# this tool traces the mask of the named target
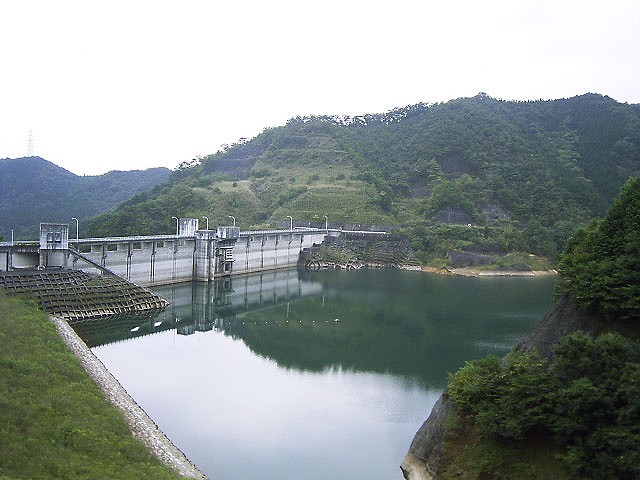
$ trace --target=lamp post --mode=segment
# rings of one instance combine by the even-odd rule
[[[179,233],[179,221],[178,217],[172,216],[171,218],[176,220],[176,235],[180,234]]]
[[[208,232],[209,228],[209,218],[206,216],[202,216],[206,221],[206,229]]]
[[[79,221],[76,217],[72,217],[72,221],[73,219],[76,223],[76,248],[79,248]]]
[[[229,214],[229,218],[231,218],[233,222],[233,225],[235,228],[236,224],[236,220],[234,216],[230,215]]]
[[[14,244],[14,231],[15,230],[11,229],[11,246],[15,245]]]
[[[325,229],[328,233],[328,219],[327,215],[324,215],[325,223]]]
[[[290,219],[290,231],[294,230],[293,229],[293,221],[292,216],[288,215],[287,214],[287,218]]]

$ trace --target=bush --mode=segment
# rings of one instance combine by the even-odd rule
[[[535,354],[515,352],[508,356],[504,364],[494,356],[468,363],[450,379],[449,392],[457,407],[465,414],[473,416],[480,432],[486,435],[511,439],[523,439],[530,432],[540,428],[549,412],[549,397],[551,390],[551,383],[544,362]]]
[[[495,356],[489,356],[482,359],[468,362],[456,373],[449,377],[448,393],[456,405],[457,409],[464,415],[475,417],[482,411],[484,406],[495,397],[495,384],[501,373],[500,359]]]

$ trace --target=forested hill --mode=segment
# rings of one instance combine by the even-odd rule
[[[267,129],[251,140],[245,139],[216,153],[182,166],[168,182],[123,204],[115,213],[101,216],[90,227],[95,235],[172,232],[174,227],[171,216],[209,217],[211,224],[227,223],[229,214],[235,216],[242,229],[266,224],[285,225],[287,215],[304,224],[323,224],[325,214],[331,226],[360,224],[401,227],[399,231],[407,235],[423,260],[433,262],[452,251],[489,255],[526,251],[554,257],[574,228],[588,223],[592,218],[602,216],[628,177],[640,174],[640,105],[621,104],[605,96],[589,94],[561,100],[519,102],[503,101],[482,94],[432,105],[419,104],[380,114],[351,117],[297,117],[281,127]]]
[[[445,391],[428,419],[417,434],[402,465],[406,472],[425,471],[436,472],[439,479],[479,478],[560,479],[636,479],[640,478],[640,327],[640,238],[640,178],[632,178],[624,186],[605,217],[574,233],[561,256],[557,285],[558,303],[505,358],[491,356],[471,361],[450,377]]]
[[[166,180],[171,172],[165,168],[157,168],[140,171],[113,171],[97,176],[78,176],[39,157],[26,157],[17,159],[0,159],[0,236],[9,239],[12,228],[16,239],[36,239],[38,235],[38,226],[40,222],[56,222],[71,223],[72,216],[82,220],[116,208],[121,202]]]

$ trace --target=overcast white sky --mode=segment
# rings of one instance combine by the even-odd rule
[[[605,94],[621,102],[640,103],[640,3],[636,0],[361,0],[228,0],[138,1],[0,0],[0,158],[26,157],[31,130],[33,153],[78,174],[99,174],[114,169],[125,170],[164,166],[174,168],[182,161],[216,152],[222,144],[257,135],[265,128],[281,125],[296,115],[378,113],[420,102],[439,102],[484,92],[496,98],[524,100],[562,98],[590,92]]]

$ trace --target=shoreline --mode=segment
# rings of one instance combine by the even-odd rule
[[[49,315],[60,336],[68,347],[80,361],[86,372],[101,389],[108,401],[122,412],[133,436],[143,442],[150,452],[164,464],[172,468],[180,475],[187,478],[208,479],[161,430],[142,408],[135,401],[118,381],[80,338],[64,319],[53,315]]]
[[[482,270],[469,267],[456,268],[421,266],[423,267],[412,267],[407,269],[411,270],[415,270],[442,275],[453,275],[471,277],[529,277],[552,276],[559,274],[556,269],[544,270],[516,271],[500,270]]]

